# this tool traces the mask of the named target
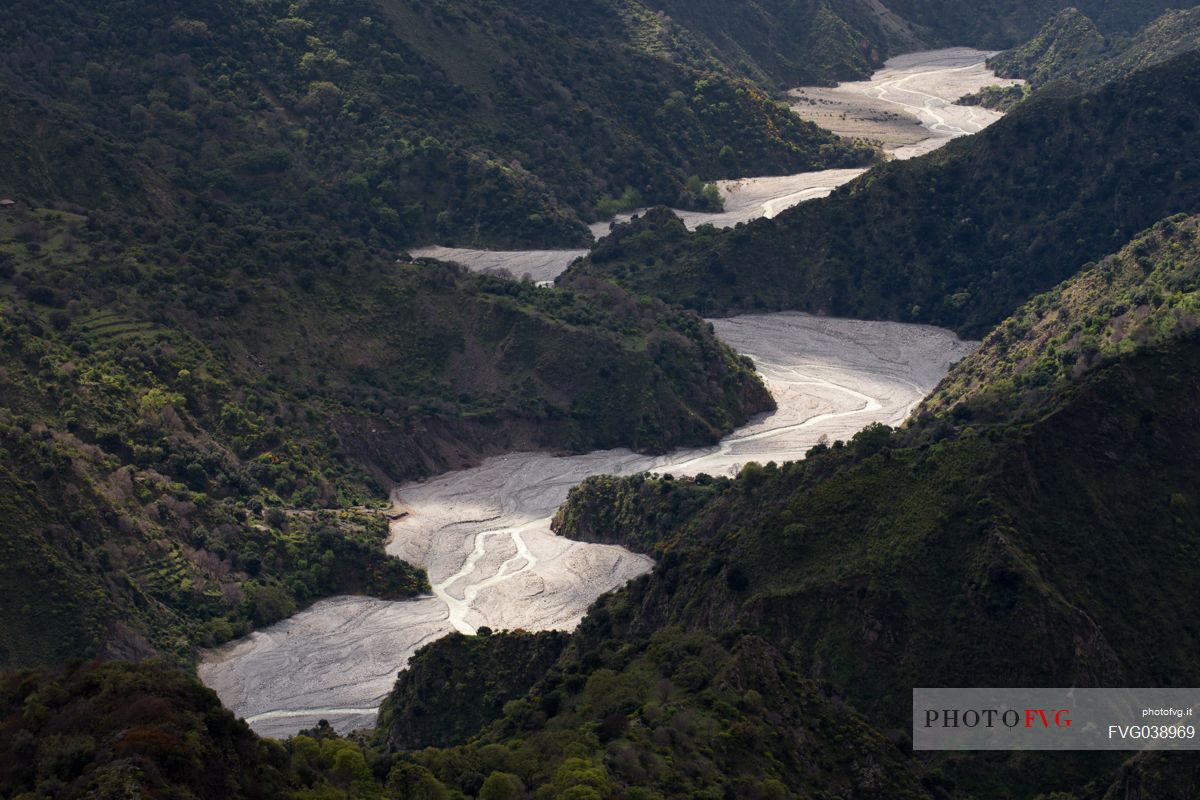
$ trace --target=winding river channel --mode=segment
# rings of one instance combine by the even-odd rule
[[[957,106],[954,101],[985,86],[1022,84],[1020,80],[998,79],[983,63],[991,53],[967,48],[951,48],[896,56],[867,81],[846,83],[830,88],[799,88],[790,93],[792,109],[801,117],[845,137],[876,141],[895,159],[907,159],[931,152],[954,138],[981,131],[1003,115],[977,106]],[[866,169],[853,168],[717,181],[725,206],[719,212],[674,211],[690,229],[706,223],[725,229],[763,216],[770,218],[801,202],[826,197],[837,188],[864,173]],[[497,251],[435,246],[413,249],[412,256],[455,261],[475,271],[506,270],[518,278],[527,275],[536,282],[550,282],[577,258],[587,254],[586,249],[518,251]],[[632,213],[590,226],[597,240],[607,234],[611,224],[630,220]]]
[[[942,329],[925,326],[831,319],[786,312],[711,320],[718,337],[753,360],[777,402],[778,410],[758,417],[714,446],[649,457],[618,449],[574,456],[516,453],[489,459],[476,467],[397,487],[391,500],[405,515],[392,523],[388,553],[426,568],[434,593],[406,602],[347,596],[327,599],[284,621],[204,655],[199,676],[261,735],[284,737],[326,718],[341,733],[373,725],[379,706],[412,653],[422,645],[455,630],[470,634],[485,625],[495,629],[573,629],[596,597],[651,569],[651,560],[618,547],[574,542],[552,534],[549,521],[572,487],[590,475],[650,472],[733,474],[747,461],[797,460],[822,437],[846,439],[872,421],[900,424],[949,369],[975,346]],[[894,127],[894,116],[880,112],[874,102],[912,102],[909,125],[925,132],[887,140],[896,148],[926,147],[981,128],[992,119],[950,104],[955,97],[995,81],[982,65],[985,53],[958,49],[901,57],[870,81],[809,93],[857,92],[865,99],[863,117],[878,116],[880,129]],[[858,170],[842,170],[781,178],[750,179],[721,185],[728,198],[723,225],[765,214],[831,190]],[[476,253],[459,259],[478,269],[504,267],[521,275],[520,265],[539,264],[538,280],[550,280],[569,264],[563,251],[496,253],[442,250],[440,257]],[[826,108],[811,97],[801,105]]]

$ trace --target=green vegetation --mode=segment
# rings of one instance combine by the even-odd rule
[[[1028,84],[1003,86],[995,85],[985,87],[977,92],[966,95],[956,100],[956,104],[969,106],[976,105],[1006,113],[1012,110],[1030,95],[1031,90]]]
[[[1090,19],[1075,8],[1067,8],[1058,14],[1032,39],[1024,45],[989,58],[988,65],[998,76],[1008,78],[1023,78],[1036,88],[1061,75],[1073,67],[1099,57],[1105,47],[1105,38]]]
[[[787,308],[861,318],[930,322],[953,328],[965,335],[981,335],[1029,297],[1074,274],[1084,263],[1120,248],[1135,233],[1167,215],[1200,209],[1200,151],[1189,145],[1200,126],[1200,109],[1191,99],[1200,88],[1200,53],[1192,52],[1087,93],[1045,89],[979,135],[956,140],[925,158],[882,165],[826,198],[789,209],[772,220],[757,220],[729,231],[700,230],[689,234],[670,213],[660,209],[616,230],[567,273],[601,276],[634,290],[713,314]]]
[[[1163,62],[1200,47],[1200,9],[1169,11],[1131,36],[1103,36],[1092,21],[1075,9],[1070,7],[1056,16],[1031,40],[1022,46],[991,57],[987,63],[1001,77],[1026,79],[1030,88],[1035,89],[1057,80],[1066,80],[1093,89],[1119,79],[1132,72]],[[1029,94],[992,87],[962,100],[1007,112]]]
[[[597,203],[597,213],[603,219],[610,219],[619,214],[633,211],[644,206],[645,202],[641,194],[633,188],[628,188],[618,197],[603,197]]]
[[[651,18],[656,40],[680,52],[693,52],[725,64],[737,73],[760,84],[780,88],[866,78],[890,55],[919,46],[917,38],[899,19],[882,18],[857,0],[803,0],[796,2],[769,0],[739,4],[735,12],[720,0],[650,0],[645,4],[659,14]]]
[[[61,673],[15,673],[0,688],[4,792],[75,798],[113,781],[155,789],[185,785],[198,795],[368,799],[392,796],[553,798],[678,797],[1032,798],[1057,791],[1067,797],[1185,796],[1195,762],[1161,756],[1135,758],[1122,767],[1119,754],[969,755],[913,756],[905,739],[910,686],[972,684],[1156,685],[1200,680],[1194,655],[1200,642],[1192,577],[1200,567],[1194,532],[1200,528],[1200,440],[1194,417],[1200,390],[1200,217],[1175,217],[1162,223],[1049,293],[1029,301],[951,373],[906,429],[871,426],[849,441],[817,446],[802,463],[747,465],[736,479],[596,478],[576,488],[554,523],[565,536],[626,544],[659,556],[654,572],[599,600],[574,634],[451,637],[423,650],[396,688],[379,735],[389,752],[341,739],[322,726],[282,745],[256,741],[193,682],[161,663],[72,667]],[[446,717],[418,713],[434,705],[460,708]]]
[[[215,694],[175,667],[153,659],[136,665],[119,662],[72,664],[53,672],[45,670],[11,672],[0,677],[0,795],[24,800],[145,797],[214,800],[382,800],[424,796],[397,792],[408,774],[402,767],[389,776],[385,765],[354,742],[339,738],[325,725],[281,743],[256,737],[246,724],[221,707]]]
[[[885,5],[915,28],[936,31],[945,44],[961,44],[967,42],[984,49],[997,49],[1011,47],[1027,40],[1035,34],[1042,23],[1064,9],[1074,7],[1091,19],[1107,34],[1130,34],[1167,10],[1188,3],[1175,0],[990,0],[986,2],[955,0],[892,0]]]
[[[690,176],[685,184],[686,203],[677,203],[675,207],[689,207],[711,211],[720,211],[724,205],[724,199],[715,183],[706,183],[697,176]],[[596,204],[597,214],[603,219],[610,219],[616,215],[635,211],[645,206],[645,200],[639,191],[628,187],[619,197],[603,197]],[[722,151],[722,158],[727,153],[732,157],[733,149],[726,146]]]
[[[1091,64],[1081,65],[1073,71],[1071,77],[1087,86],[1095,87],[1118,79],[1134,71],[1167,61],[1177,56],[1200,48],[1200,9],[1190,8],[1167,12],[1128,39],[1113,37],[1108,40],[1104,57]]]
[[[748,465],[735,481],[593,478],[576,488],[556,520],[560,534],[658,552],[656,572],[594,608],[571,644],[580,653],[616,652],[672,626],[741,641],[758,635],[773,643],[797,673],[824,681],[880,730],[898,737],[908,724],[909,688],[916,685],[1152,685],[1185,683],[1196,678],[1195,597],[1186,587],[1200,565],[1193,534],[1200,524],[1200,499],[1192,477],[1199,466],[1194,408],[1200,387],[1195,313],[1200,297],[1200,218],[1177,218],[1163,223],[1054,291],[1030,301],[955,368],[906,430],[869,427],[849,442],[817,447],[803,463]],[[957,796],[1031,796],[1044,791],[1083,791],[1090,780],[1116,766],[1111,757],[1055,757],[1042,760],[943,758],[922,763],[927,787],[937,785]],[[1101,796],[1108,780],[1091,787]]]
[[[970,45],[987,49],[1007,48],[1031,38],[1043,21],[1070,5],[1079,5],[1108,34],[1129,34],[1177,3],[1172,0],[1093,0],[1076,3],[1064,0],[895,0],[883,4],[852,0],[759,0],[731,5],[720,0],[644,0],[644,4],[625,3],[624,17],[634,40],[648,51],[695,63],[716,62],[758,84],[783,88],[865,78],[891,55],[938,47]]]
[[[396,261],[396,246],[435,235],[479,243],[581,244],[591,238],[579,220],[606,186],[647,185],[622,162],[662,177],[649,196],[673,201],[694,194],[692,141],[656,115],[681,85],[687,92],[671,111],[690,132],[770,124],[770,141],[742,130],[744,166],[757,171],[778,154],[782,170],[819,158],[862,158],[795,120],[756,90],[682,67],[662,68],[610,40],[571,36],[536,14],[454,15],[417,5],[233,3],[198,10],[175,3],[78,5],[21,1],[0,20],[7,75],[0,85],[0,128],[11,154],[0,166],[0,187],[19,201],[0,215],[0,479],[4,484],[6,560],[0,571],[0,665],[56,663],[71,655],[141,657],[156,651],[187,662],[198,645],[218,644],[339,591],[402,598],[427,588],[422,574],[383,555],[386,523],[376,507],[390,485],[517,448],[585,449],[626,445],[648,451],[713,440],[772,402],[748,366],[715,340],[702,320],[588,280],[555,292],[428,262]],[[581,73],[602,53],[612,69],[576,87],[592,106],[545,83],[569,59]],[[549,119],[588,129],[581,148],[565,152],[548,133],[535,154],[521,132],[543,128]],[[489,41],[468,65],[453,48],[422,54],[429,40]],[[604,177],[578,181],[595,146],[606,152]],[[652,130],[675,149],[660,153],[637,132]]]
[[[567,634],[555,631],[535,633],[521,631],[494,633],[485,628],[478,636],[449,635],[421,648],[412,657],[380,711],[378,730],[379,745],[386,751],[420,750],[428,746],[445,747],[466,742],[487,724],[501,717],[508,702],[522,699],[559,658],[568,639]]]
[[[0,345],[7,356],[0,377],[0,447],[7,508],[0,661],[17,664],[54,663],[70,655],[171,653],[186,659],[193,645],[219,643],[331,593],[360,592],[400,598],[425,588],[424,577],[382,553],[387,524],[371,506],[392,482],[456,466],[487,454],[524,446],[590,449],[626,445],[646,450],[713,440],[772,402],[747,365],[716,341],[704,321],[604,285],[552,291],[434,263],[396,264],[335,239],[313,247],[290,275],[262,274],[254,261],[293,251],[266,232],[236,226],[202,243],[181,230],[170,234],[194,243],[183,264],[171,243],[145,247],[114,220],[40,209],[7,212],[0,222],[5,285],[0,291]],[[304,260],[324,258],[323,246],[344,252],[334,273],[304,272]],[[209,259],[213,267],[201,272],[192,262]]]
[[[590,280],[554,292],[430,262],[397,262],[391,247],[428,231],[469,222],[471,240],[557,242],[587,240],[579,221],[544,204],[544,193],[505,195],[532,181],[522,169],[432,135],[472,128],[433,114],[427,128],[405,128],[388,113],[422,116],[427,106],[464,110],[446,84],[375,81],[381,63],[432,68],[351,3],[312,7],[302,19],[268,3],[210,9],[201,21],[176,8],[23,3],[0,21],[10,75],[0,87],[0,128],[13,153],[0,167],[0,184],[19,201],[0,215],[0,480],[5,484],[5,558],[0,585],[0,664],[56,663],[71,655],[142,657],[154,651],[187,661],[196,645],[217,644],[334,592],[403,597],[426,588],[423,575],[383,555],[386,525],[375,506],[392,483],[475,462],[484,455],[520,448],[590,449],[623,445],[645,450],[712,441],[772,402],[748,366],[715,340],[703,321]],[[700,79],[685,106],[735,91],[725,83]],[[111,34],[70,40],[73,31],[99,29]],[[461,199],[490,214],[462,216]],[[175,55],[148,56],[146,40]]]
[[[58,672],[14,672],[0,677],[0,793],[7,797],[110,797],[139,796],[219,798],[281,797],[300,782],[290,775],[286,750],[276,743],[259,739],[219,705],[216,695],[179,671],[158,661],[135,666],[115,662],[68,667]]]
[[[1200,9],[1169,11],[1131,36],[1103,36],[1092,21],[1075,9],[1069,8],[1056,15],[1032,40],[1021,46],[989,58],[988,65],[1001,77],[1026,79],[1028,83],[1024,89],[991,87],[958,100],[964,104],[976,104],[1002,111],[1009,111],[1028,96],[1031,90],[1062,79],[1092,90],[1132,73],[1200,48]]]
[[[231,2],[200,9],[185,3],[79,4],[18,0],[0,22],[0,47],[11,76],[0,86],[1,130],[15,157],[0,167],[0,186],[33,204],[63,203],[97,210],[140,189],[140,205],[162,213],[215,204],[236,207],[255,224],[263,214],[293,230],[330,228],[393,248],[426,241],[493,246],[578,246],[591,240],[581,221],[594,218],[596,201],[633,187],[650,202],[687,206],[698,201],[685,187],[691,174],[708,180],[870,163],[878,155],[804,123],[760,90],[716,63],[644,51],[614,19],[613,2],[557,4],[342,0],[333,3]],[[726,146],[737,151],[734,159],[719,157]]]
[[[1161,222],[1119,252],[1087,267],[1059,287],[1032,299],[991,333],[977,350],[961,362],[923,404],[922,414],[963,413],[970,408],[970,418],[978,421],[987,407],[1002,408],[1007,415],[1015,409],[1040,407],[1056,387],[1120,356],[1194,335],[1200,328],[1200,244],[1197,218],[1178,216]]]
[[[584,632],[528,698],[508,704],[503,717],[468,745],[451,749],[416,751],[399,757],[424,767],[455,796],[489,797],[487,785],[497,773],[508,776],[515,793],[501,796],[521,798],[722,798],[867,797],[904,799],[928,797],[910,760],[897,747],[788,666],[787,659],[766,639],[746,635],[731,645],[712,635],[663,628],[650,636],[624,642],[612,639],[594,650]]]
[[[1143,754],[1131,760],[1122,769],[1117,779],[1102,796],[1097,792],[1087,800],[1121,800],[1125,798],[1154,798],[1158,800],[1186,800],[1200,791],[1200,762],[1188,753],[1159,753]]]

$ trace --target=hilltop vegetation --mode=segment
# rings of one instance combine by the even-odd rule
[[[1058,77],[1071,68],[1099,57],[1105,46],[1105,39],[1093,22],[1075,8],[1068,8],[1057,14],[1032,40],[1019,47],[999,54],[988,59],[988,65],[999,77],[1024,79],[1036,87]]]
[[[910,759],[849,709],[791,668],[786,657],[767,639],[754,636],[726,637],[668,629],[620,641],[607,637],[607,613],[595,610],[563,657],[528,698],[508,704],[504,716],[468,745],[451,749],[416,751],[399,756],[398,763],[411,763],[445,788],[445,797],[578,798],[751,798],[836,797],[911,800],[930,797]]]
[[[487,724],[501,717],[508,702],[522,699],[557,661],[567,642],[568,634],[558,631],[531,633],[522,631],[493,633],[486,629],[480,635],[468,636],[454,633],[428,644],[413,654],[380,711],[377,735],[381,749],[391,752],[450,746],[467,742]]]
[[[988,49],[1012,47],[1034,36],[1043,21],[1073,4],[1068,0],[895,0],[885,3],[856,0],[762,0],[735,5],[708,0],[644,0],[645,9],[658,14],[626,14],[639,22],[640,38],[660,50],[698,61],[705,57],[761,84],[784,88],[866,78],[890,56],[935,47],[968,45]],[[1177,3],[1170,0],[1095,0],[1080,4],[1108,34],[1127,35]]]
[[[217,203],[297,229],[328,227],[394,248],[425,242],[495,246],[577,246],[590,241],[582,222],[596,218],[604,202],[633,189],[648,203],[703,208],[712,201],[696,188],[716,179],[865,165],[878,155],[803,123],[767,93],[797,83],[863,76],[900,48],[973,40],[949,12],[965,5],[976,24],[991,16],[1027,18],[1026,9],[943,3],[945,16],[915,8],[886,14],[860,1],[753,4],[729,27],[729,16],[713,5],[589,0],[570,4],[492,0],[486,3],[344,0],[335,3],[225,2],[201,8],[181,3],[79,4],[17,0],[0,24],[2,132],[14,157],[0,168],[0,185],[33,205],[65,204],[89,208],[126,203],[169,216]]]
[[[1200,109],[1190,100],[1200,88],[1200,53],[1192,52],[1087,93],[1045,89],[979,135],[956,140],[925,158],[885,164],[826,197],[724,232],[703,228],[691,234],[668,211],[654,211],[617,230],[566,274],[605,277],[633,290],[715,315],[754,310],[792,309],[862,318],[928,322],[953,328],[964,335],[981,335],[1029,297],[1074,274],[1083,264],[1118,248],[1132,235],[1167,214],[1197,210],[1200,182],[1200,151],[1190,146],[1200,125]]]
[[[922,405],[922,414],[964,414],[977,422],[987,407],[994,405],[1010,415],[1015,408],[1042,406],[1047,392],[1125,354],[1194,336],[1200,327],[1200,245],[1197,241],[1197,219],[1180,215],[1161,222],[1119,252],[1089,265],[1059,287],[1033,298],[999,326],[947,376]]]
[[[1064,9],[1074,7],[1093,20],[1104,33],[1130,34],[1168,9],[1191,5],[1187,0],[991,0],[984,2],[953,0],[891,0],[885,5],[913,25],[939,32],[946,43],[960,44],[966,42],[984,49],[997,49],[1011,47],[1029,39],[1045,21]]]
[[[404,793],[405,775],[403,768],[389,778],[387,767],[357,744],[338,737],[324,725],[281,743],[256,737],[247,726],[222,707],[214,693],[173,666],[152,659],[135,665],[121,662],[72,663],[53,671],[43,669],[12,672],[0,676],[0,791],[5,797],[58,799],[144,797],[213,800],[369,800],[419,796]]]
[[[920,48],[924,43],[905,21],[892,14],[882,14],[859,0],[804,0],[798,3],[769,0],[740,4],[733,14],[728,3],[711,0],[650,0],[645,4],[662,15],[661,26],[675,35],[685,32],[706,52],[735,71],[765,85],[786,89],[798,86],[866,78],[892,54]]]
[[[156,797],[240,798],[281,797],[286,789],[301,786],[289,773],[286,751],[276,743],[260,740],[221,706],[215,695],[171,666],[150,662],[135,667],[116,662],[73,666],[58,672],[34,671],[7,673],[0,680],[0,790],[6,797],[120,797],[145,793]]]

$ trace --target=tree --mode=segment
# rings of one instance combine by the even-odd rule
[[[572,757],[564,760],[555,772],[554,785],[558,792],[558,797],[564,800],[590,800],[594,797],[598,800],[608,788],[607,772],[603,765],[595,764],[582,758]]]
[[[519,777],[510,773],[495,771],[484,781],[479,793],[479,800],[516,800],[523,795],[525,788]]]
[[[253,610],[252,615],[257,626],[266,626],[289,616],[295,612],[295,603],[289,594],[281,588],[276,586],[260,586],[255,589],[252,600]]]
[[[449,794],[445,786],[427,769],[418,765],[407,763],[402,763],[395,766],[389,774],[387,784],[388,796],[394,800],[448,800]]]

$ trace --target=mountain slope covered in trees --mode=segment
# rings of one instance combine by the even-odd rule
[[[601,202],[634,190],[645,202],[695,208],[708,202],[694,181],[867,164],[874,156],[796,119],[763,91],[801,82],[865,76],[889,54],[919,45],[974,43],[978,36],[939,12],[913,29],[910,17],[926,18],[927,11],[859,2],[749,3],[733,19],[712,4],[634,3],[599,0],[568,4],[499,0],[483,4],[353,0],[319,4],[224,2],[201,9],[181,3],[80,4],[19,0],[0,23],[0,100],[15,107],[5,140],[21,155],[0,172],[6,190],[42,206],[50,201],[87,206],[117,179],[152,201],[165,187],[186,192],[187,203],[231,202],[254,213],[275,213],[280,191],[299,199],[287,208],[289,224],[330,225],[395,246],[427,241],[496,246],[580,245],[589,239],[580,221],[593,219]],[[1034,17],[1022,6],[967,4],[970,19]],[[123,179],[95,152],[97,145],[129,155]]]
[[[1200,8],[1169,11],[1131,36],[1103,37],[1090,19],[1074,9],[1068,9],[1051,20],[1035,38],[1018,48],[998,54],[987,61],[1000,77],[1025,78],[1036,88],[1053,80],[1067,79],[1087,87],[1094,88],[1118,79],[1134,71],[1167,61],[1183,53],[1200,48]]]
[[[1099,0],[1081,4],[1063,0],[892,0],[883,3],[872,0],[758,0],[733,5],[706,0],[644,0],[644,5],[660,17],[655,27],[663,47],[672,47],[681,53],[709,55],[739,74],[782,88],[864,78],[887,58],[901,53],[944,46],[972,46],[988,49],[1011,47],[1033,36],[1046,19],[1076,4],[1097,20],[1106,34],[1129,34],[1169,8],[1188,5],[1184,2],[1121,0]]]
[[[1105,39],[1093,22],[1075,8],[1068,8],[1056,15],[1033,39],[1019,47],[996,55],[988,60],[988,65],[999,77],[1024,79],[1036,87],[1059,76],[1072,67],[1097,58],[1104,49]]]
[[[58,663],[68,656],[168,654],[186,661],[197,644],[214,644],[280,618],[323,595],[352,591],[402,598],[426,587],[423,575],[381,553],[387,527],[376,507],[390,485],[515,449],[585,450],[623,445],[648,450],[712,441],[772,403],[750,368],[717,341],[700,319],[592,282],[555,292],[395,256],[393,246],[432,232],[449,204],[471,202],[470,239],[585,241],[590,236],[572,211],[533,173],[478,149],[483,140],[517,144],[516,129],[476,128],[468,120],[484,94],[527,106],[532,77],[602,44],[572,37],[532,13],[479,21],[422,6],[346,2],[313,6],[228,2],[197,10],[177,4],[17,4],[1,18],[0,129],[11,155],[0,164],[0,195],[17,200],[0,213],[0,422],[0,477],[6,488],[0,664]],[[404,44],[398,31],[452,32],[465,27],[496,38],[458,78],[493,80],[488,53],[514,67],[506,78],[471,95],[438,64]],[[718,76],[707,85],[688,82],[687,108],[711,90],[722,114],[753,126],[772,118],[772,146],[799,158],[784,110]],[[641,114],[613,81],[601,101],[614,113]],[[658,62],[626,47],[622,70]],[[648,81],[675,81],[682,72],[647,69]],[[638,83],[639,98],[651,102],[657,90]],[[381,190],[407,205],[382,203]],[[490,25],[512,27],[509,41]],[[828,156],[851,153],[834,142]],[[460,230],[453,213],[442,228]]]
[[[710,442],[771,402],[755,375],[697,319],[609,288],[555,292],[434,263],[398,264],[335,240],[306,254],[317,261],[341,247],[337,282],[321,274],[261,275],[251,253],[277,259],[272,243],[246,244],[265,233],[238,227],[188,253],[182,265],[172,244],[143,249],[91,218],[40,210],[8,212],[0,224],[18,242],[0,254],[8,281],[1,294],[0,341],[6,356],[0,384],[5,504],[4,608],[0,655],[7,663],[44,663],[84,654],[141,655],[153,649],[185,655],[192,644],[217,642],[275,620],[319,596],[352,590],[401,597],[420,589],[424,580],[381,552],[387,525],[376,513],[352,508],[379,503],[387,486],[514,448],[590,449],[627,444],[650,451],[682,442]],[[192,265],[214,253],[238,253],[244,265],[204,271]]]
[[[430,240],[499,246],[578,245],[590,239],[580,220],[593,218],[598,200],[634,189],[649,201],[691,206],[707,202],[689,188],[689,176],[713,179],[867,163],[873,156],[803,122],[713,59],[687,58],[646,46],[626,28],[614,5],[596,0],[567,6],[501,2],[475,4],[354,0],[317,4],[226,2],[201,8],[176,2],[76,4],[19,0],[1,22],[0,96],[27,109],[5,132],[24,154],[7,169],[4,188],[29,202],[89,205],[77,182],[111,183],[113,170],[89,154],[96,139],[124,152],[132,166],[131,185],[148,172],[192,203],[223,202],[298,224],[332,226],[362,238],[398,246]]]
[[[1074,7],[1096,22],[1103,32],[1130,34],[1168,9],[1192,6],[1189,0],[992,0],[960,2],[956,0],[889,0],[885,6],[915,26],[921,26],[938,32],[946,41],[958,44],[967,43],[986,49],[1012,47],[1032,37],[1046,21],[1064,9]]]
[[[158,664],[71,667],[61,673],[14,673],[0,688],[5,790],[76,797],[102,786],[185,787],[200,796],[484,798],[647,798],[840,796],[844,798],[1186,798],[1195,785],[1194,759],[1167,753],[1136,757],[1121,765],[1121,753],[919,756],[906,746],[911,685],[1028,681],[1048,685],[1175,685],[1195,679],[1195,582],[1200,501],[1195,485],[1200,359],[1195,321],[1200,309],[1200,218],[1176,216],[1024,307],[956,368],[906,429],[868,428],[848,443],[817,447],[805,463],[747,466],[736,479],[675,480],[663,475],[591,480],[576,489],[555,523],[561,533],[654,551],[660,559],[654,573],[599,601],[526,697],[505,703],[501,716],[463,746],[377,753],[318,728],[280,745],[256,741],[199,686]],[[467,675],[519,650],[510,636],[447,639],[422,653],[402,693],[443,691],[449,664]],[[433,704],[423,724],[432,724],[444,705]]]

